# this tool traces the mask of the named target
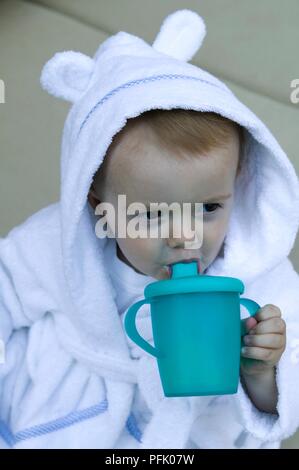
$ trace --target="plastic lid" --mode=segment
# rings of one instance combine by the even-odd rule
[[[157,296],[181,293],[204,292],[222,292],[226,291],[231,292],[238,292],[243,295],[244,289],[244,284],[240,279],[230,277],[202,275],[198,270],[198,265],[196,261],[190,262],[182,262],[171,264],[171,278],[151,283],[146,286],[144,292],[144,297],[147,298]]]

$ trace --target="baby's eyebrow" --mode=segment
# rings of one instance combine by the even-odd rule
[[[226,194],[228,195],[224,195],[214,196],[210,198],[204,200],[203,204],[209,202],[216,202],[220,200],[224,200],[229,198],[230,196],[231,198],[231,194]],[[147,209],[149,210],[151,207],[150,208],[150,203],[146,203],[144,204],[146,208]]]
[[[231,197],[231,194],[227,194],[229,195],[223,195],[215,196],[207,199],[206,198],[204,202],[206,203],[207,202],[212,202],[220,200],[229,199],[227,198]]]

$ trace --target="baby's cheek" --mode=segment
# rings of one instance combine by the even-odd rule
[[[150,270],[152,266],[155,262],[155,260],[159,259],[159,243],[157,240],[153,240],[149,238],[141,238],[137,239],[132,239],[127,242],[127,249],[129,250],[131,259],[134,259],[136,263],[146,271]]]
[[[137,259],[144,256],[144,251],[146,251],[146,240],[139,239],[137,238],[135,239],[128,237],[125,239],[123,239],[123,245],[124,245],[127,252],[130,256],[132,258],[137,258]]]
[[[203,243],[202,248],[206,255],[216,254],[221,246],[223,239],[225,235],[225,228],[223,224],[215,222],[208,222],[204,224],[203,233]]]

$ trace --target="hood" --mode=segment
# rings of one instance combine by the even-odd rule
[[[242,103],[223,82],[213,75],[189,62],[200,47],[206,33],[205,23],[198,14],[189,10],[178,10],[166,17],[152,45],[131,34],[121,31],[105,40],[92,58],[74,50],[57,53],[45,64],[41,76],[41,86],[51,94],[72,103],[63,131],[61,163],[61,189],[60,200],[63,266],[68,287],[75,306],[72,319],[85,335],[85,339],[97,349],[101,347],[107,355],[118,357],[121,352],[126,353],[127,347],[115,303],[110,279],[105,269],[103,253],[107,239],[98,239],[95,234],[96,219],[87,201],[87,196],[93,177],[103,160],[114,135],[126,125],[126,121],[148,110],[157,108],[166,109],[178,108],[215,112],[238,123],[245,128],[244,166],[236,185],[235,194],[236,198],[224,244],[224,257],[216,260],[209,268],[209,274],[236,277],[247,283],[274,267],[288,255],[293,247],[299,224],[299,194],[298,179],[293,166],[271,132],[251,110]]]

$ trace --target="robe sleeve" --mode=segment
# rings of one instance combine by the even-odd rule
[[[286,347],[276,367],[276,379],[278,394],[277,411],[279,415],[263,412],[256,408],[247,394],[240,380],[237,392],[235,402],[240,420],[246,431],[255,437],[266,442],[281,441],[293,435],[299,427],[299,311],[299,277],[293,268],[289,259],[280,270],[275,270],[281,276],[277,276],[277,287],[275,281],[269,289],[268,298],[266,302],[276,305],[281,309],[282,317],[286,324]]]

